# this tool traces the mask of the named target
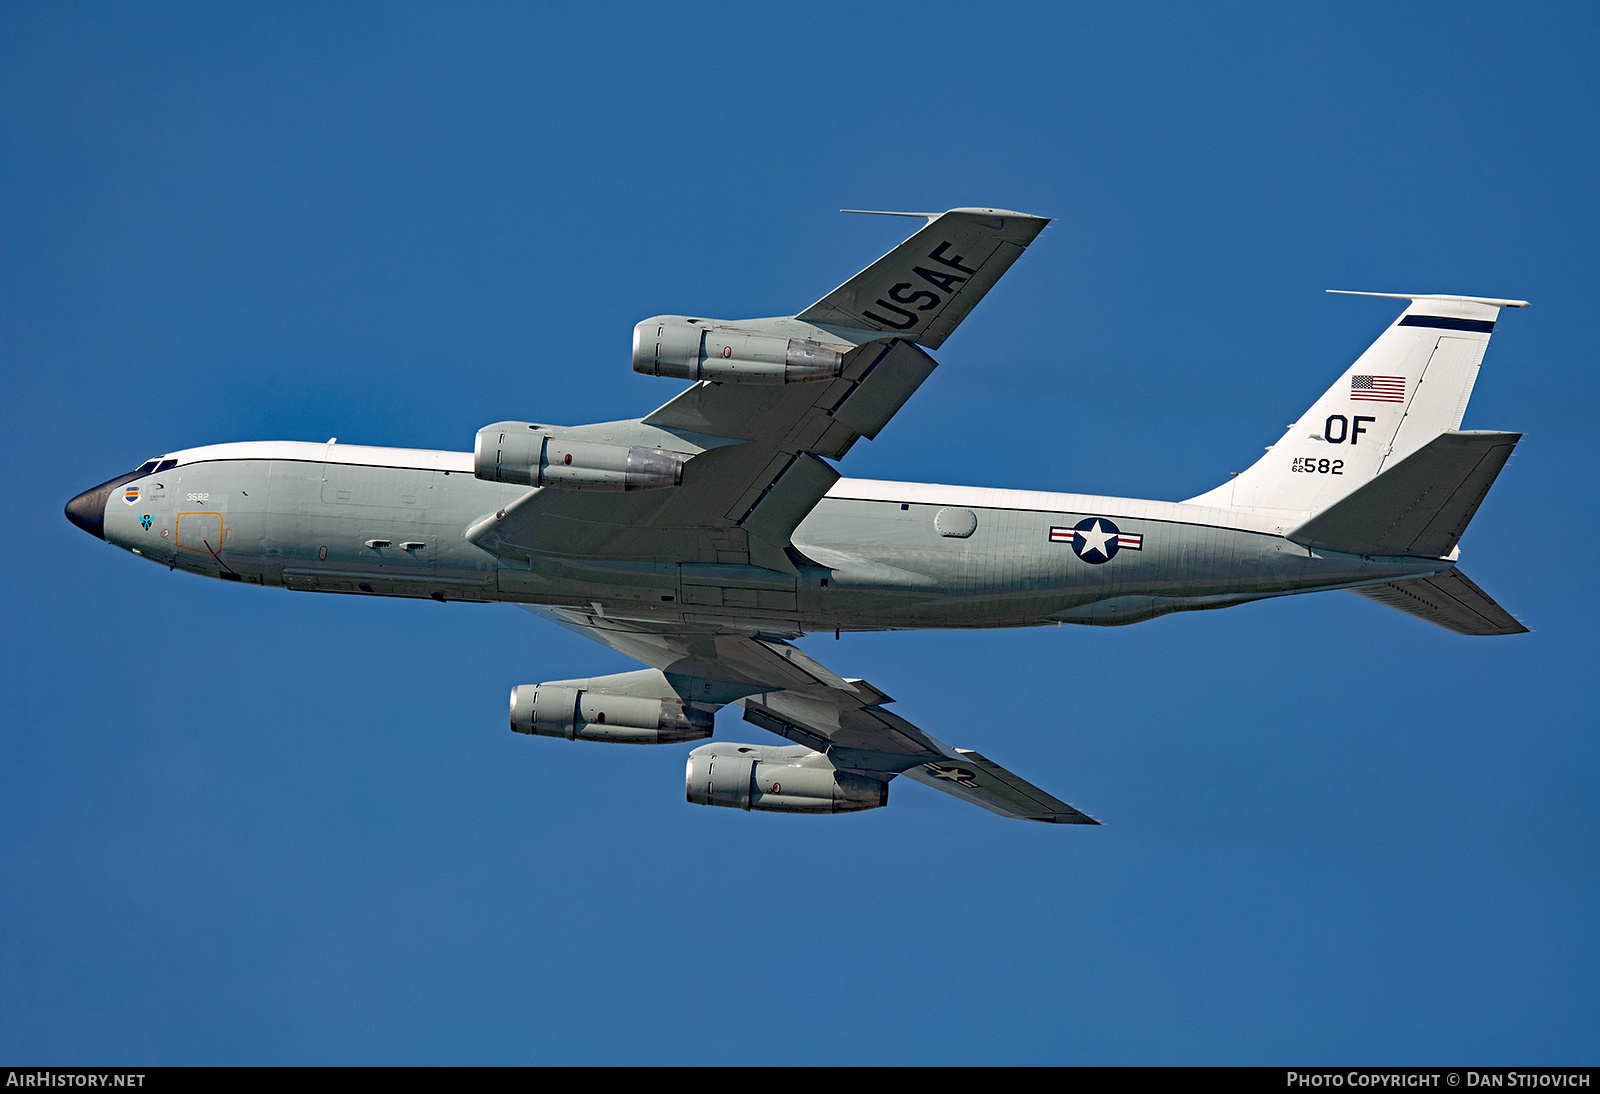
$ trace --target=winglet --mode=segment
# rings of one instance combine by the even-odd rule
[[[1452,295],[1424,294],[1401,294],[1327,289],[1326,293],[1409,300],[1414,302],[1427,300],[1457,303],[1469,303],[1500,308],[1526,308],[1531,306],[1529,301]]]

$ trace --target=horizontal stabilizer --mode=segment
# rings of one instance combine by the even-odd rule
[[[1443,557],[1452,551],[1522,434],[1515,433],[1446,431],[1289,534],[1289,540],[1311,547],[1356,554]]]
[[[1460,571],[1452,570],[1442,575],[1364,587],[1351,590],[1359,596],[1418,617],[1458,634],[1482,636],[1524,633],[1528,630]]]

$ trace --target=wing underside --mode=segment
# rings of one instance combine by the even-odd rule
[[[937,347],[1048,222],[1045,218],[992,210],[955,210],[932,218],[924,229],[796,317],[741,321],[739,329],[793,340],[801,346],[828,344],[842,350],[838,375],[806,382],[762,383],[701,380],[643,419],[567,429],[567,436],[615,445],[636,445],[685,457],[680,483],[670,488],[611,493],[547,488],[533,490],[513,504],[472,524],[467,539],[501,557],[540,554],[562,557],[750,565],[792,574],[790,533],[840,476],[827,461],[841,459],[860,438],[873,439],[932,372],[937,363],[920,346]]]
[[[636,357],[647,371],[702,379],[644,419],[562,430],[563,442],[649,455],[681,469],[675,485],[608,492],[539,487],[468,527],[465,538],[500,557],[575,567],[590,565],[672,568],[690,604],[693,575],[760,600],[767,585],[799,574],[791,533],[841,476],[831,465],[862,437],[873,439],[936,367],[922,346],[938,347],[1049,221],[990,209],[960,209],[936,216],[902,244],[795,317],[729,322],[670,316],[636,334]],[[888,709],[889,697],[865,681],[843,679],[776,634],[736,626],[736,621],[663,624],[607,618],[598,606],[593,614],[546,607],[529,610],[649,665],[644,673],[531,686],[524,730],[573,738],[662,742],[703,736],[705,711],[738,702],[746,720],[796,743],[787,747],[705,745],[690,754],[689,796],[694,802],[799,812],[841,812],[884,804],[889,780],[902,774],[1007,817],[1059,823],[1098,823],[975,752],[951,748]],[[767,368],[760,383],[728,366],[705,380],[704,353],[732,360],[736,346],[787,346],[808,367],[794,374]],[[526,422],[487,427],[497,451],[544,428]],[[672,349],[684,331],[690,350]],[[836,371],[811,365],[835,360]]]
[[[710,704],[739,703],[746,721],[813,751],[836,770],[886,781],[900,774],[1003,816],[1052,823],[1098,824],[1095,820],[976,752],[948,746],[884,706],[894,701],[867,681],[841,678],[788,642],[755,634],[735,634],[656,627],[551,608],[528,608],[532,612],[660,670],[668,685],[684,700]]]

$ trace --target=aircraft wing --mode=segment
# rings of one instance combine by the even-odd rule
[[[1002,210],[966,208],[929,216],[926,227],[797,316],[801,321],[884,332],[936,349],[1050,221],[1044,218]]]
[[[840,476],[825,460],[838,460],[862,437],[874,438],[937,365],[917,343],[937,347],[1046,224],[1047,219],[989,210],[956,210],[930,218],[927,227],[795,318],[757,321],[772,332],[848,346],[841,375],[831,380],[783,384],[699,382],[640,421],[585,427],[597,440],[695,452],[684,466],[680,486],[615,494],[551,489],[534,491],[468,529],[468,540],[498,554],[526,552],[601,559],[755,565],[793,575],[796,571],[787,553],[791,533]]]
[[[860,437],[876,434],[936,366],[932,358],[910,342],[870,342],[846,364],[845,374],[835,381],[776,386],[699,383],[641,423],[660,432],[717,438],[717,445],[692,457],[684,467],[681,485],[667,489],[606,493],[546,489],[530,492],[493,521],[468,531],[468,538],[498,554],[510,549],[563,556],[720,564],[750,564],[791,574],[796,572],[786,553],[793,530],[841,476],[821,457],[838,458]]]
[[[864,772],[886,780],[900,774],[1006,817],[1054,823],[1093,824],[1100,823],[976,752],[952,748],[884,707],[894,700],[867,681],[841,678],[789,643],[777,638],[609,619],[568,610],[528,606],[527,610],[659,669],[676,692],[686,700],[717,704],[733,701],[743,706],[746,721],[822,753],[838,769]]]

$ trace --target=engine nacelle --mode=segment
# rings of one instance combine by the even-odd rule
[[[667,744],[703,739],[712,735],[714,712],[698,705],[674,699],[642,698],[559,684],[540,684],[515,686],[510,695],[510,723],[514,732],[570,739],[635,744]]]
[[[887,805],[888,781],[835,769],[824,754],[802,746],[755,746],[719,742],[698,747],[688,757],[686,772],[686,797],[690,803],[766,811],[821,814],[853,812]]]
[[[779,384],[828,380],[842,374],[844,356],[852,348],[746,330],[714,321],[675,316],[657,316],[635,325],[632,364],[635,371],[647,375],[736,383]]]
[[[524,423],[501,423],[483,428],[477,434],[474,453],[474,475],[480,479],[524,485],[583,490],[628,491],[679,486],[689,455],[649,447],[617,445],[577,439],[561,431]]]

